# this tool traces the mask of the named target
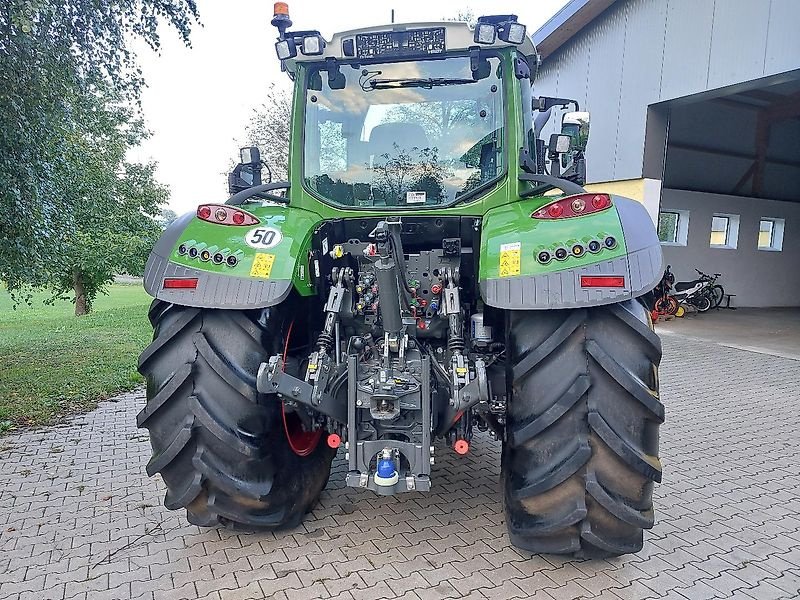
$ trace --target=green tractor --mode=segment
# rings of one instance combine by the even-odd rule
[[[645,208],[637,201],[583,189],[589,117],[572,99],[533,96],[532,87],[539,59],[525,28],[513,15],[482,16],[474,27],[457,22],[390,25],[343,32],[326,41],[317,31],[292,31],[286,6],[278,3],[273,24],[278,28],[277,55],[294,84],[288,181],[269,182],[257,148],[245,148],[228,182],[232,195],[222,204],[204,204],[176,221],[155,245],[146,268],[145,288],[155,298],[149,313],[155,339],[140,357],[139,369],[147,378],[147,403],[137,422],[149,430],[153,453],[146,472],[160,473],[166,485],[165,507],[185,510],[193,525],[275,529],[297,526],[325,488],[337,448],[347,462],[346,485],[382,495],[427,491],[436,486],[431,467],[440,453],[467,454],[476,428],[502,442],[502,485],[507,525],[514,545],[533,552],[599,556],[637,552],[643,545],[643,529],[653,526],[652,490],[661,477],[657,434],[664,417],[656,376],[662,348],[642,299],[661,277],[662,257],[656,232]],[[542,132],[561,114],[561,126],[544,142]]]

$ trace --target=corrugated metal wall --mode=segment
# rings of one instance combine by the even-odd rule
[[[641,178],[647,105],[793,70],[800,69],[800,0],[619,0],[545,61],[535,82],[535,94],[576,98],[592,115],[591,136],[586,156],[589,182]]]

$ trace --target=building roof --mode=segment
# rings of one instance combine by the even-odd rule
[[[543,60],[553,53],[611,5],[616,0],[571,0],[531,36],[538,51]]]

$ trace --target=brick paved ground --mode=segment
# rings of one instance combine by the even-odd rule
[[[800,443],[799,362],[672,337],[666,338],[661,391],[669,412],[662,438],[665,483],[657,488],[657,522],[640,554],[612,560],[576,561],[550,556],[529,556],[510,547],[499,498],[499,446],[480,435],[466,460],[443,451],[433,473],[434,493],[382,498],[344,488],[341,459],[317,509],[300,529],[277,534],[238,534],[223,530],[201,530],[161,507],[162,483],[143,474],[150,451],[146,433],[135,429],[134,418],[143,401],[141,394],[128,394],[63,427],[0,438],[0,599],[91,598],[245,599],[250,598],[430,599],[454,597],[523,598],[794,598],[800,596]]]

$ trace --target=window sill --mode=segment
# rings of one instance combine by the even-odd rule
[[[737,248],[736,246],[722,245],[716,245],[712,244],[711,243],[710,248],[715,249],[736,250]]]
[[[767,252],[782,252],[782,248],[766,247],[758,247],[757,250]]]
[[[660,245],[662,246],[679,247],[686,247],[687,245],[686,243],[676,242],[660,241]]]

